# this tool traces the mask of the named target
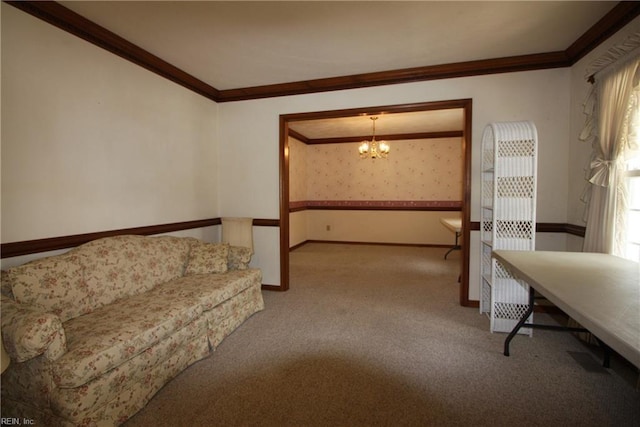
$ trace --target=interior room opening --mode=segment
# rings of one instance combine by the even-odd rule
[[[280,116],[280,199],[281,291],[289,288],[289,250],[308,241],[336,241],[351,243],[407,244],[437,246],[446,238],[446,245],[454,245],[454,235],[439,219],[458,216],[462,227],[459,238],[461,255],[451,261],[460,261],[460,304],[468,305],[469,239],[470,205],[471,99],[457,100],[290,114]],[[363,140],[383,141],[391,147],[387,158],[361,158],[358,148]],[[373,130],[371,117],[377,117]]]

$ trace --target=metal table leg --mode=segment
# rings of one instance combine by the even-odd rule
[[[598,343],[603,350],[603,367],[606,368],[610,368],[610,359],[611,351],[612,351],[610,347],[598,338],[594,336],[596,339]]]
[[[588,332],[587,329],[580,327],[574,327],[528,323],[526,321],[533,312],[535,307],[535,290],[529,285],[529,306],[524,314],[506,338],[504,344],[504,355],[509,357],[509,346],[511,341],[517,334],[521,327],[525,326],[530,328],[572,332]],[[610,367],[610,359],[611,349],[606,344],[596,337],[597,340],[602,348],[604,353],[603,361],[603,365],[606,369]]]
[[[446,260],[448,255],[453,251],[459,249],[457,250],[461,249],[461,247],[458,242],[459,236],[460,238],[460,234],[461,233],[457,232],[455,234],[455,243],[453,247],[448,250],[444,256],[445,261]]]
[[[535,296],[535,290],[529,285],[529,306],[524,314],[509,334],[505,340],[504,347],[504,355],[509,357],[509,346],[511,341],[515,336],[518,332],[521,327],[525,324],[527,320],[533,312],[534,308]]]

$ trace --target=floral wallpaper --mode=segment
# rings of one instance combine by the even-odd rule
[[[440,139],[406,140],[390,141],[391,151],[387,159],[361,159],[358,154],[358,143],[350,143],[306,145],[294,139],[290,140],[290,202],[322,203],[322,201],[348,201],[364,203],[373,201],[380,202],[400,201],[420,205],[452,202],[457,205],[462,199],[462,138],[442,138]]]
[[[289,138],[289,194],[290,202],[298,201],[305,201],[308,199],[307,190],[307,164],[308,160],[307,151],[307,145],[293,138]]]

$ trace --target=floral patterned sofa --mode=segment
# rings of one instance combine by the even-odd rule
[[[140,410],[162,386],[188,366],[210,354],[221,341],[249,317],[264,307],[261,291],[261,271],[247,267],[251,257],[250,249],[169,236],[149,237],[128,235],[111,237],[90,242],[61,255],[41,259],[8,269],[2,275],[1,321],[3,342],[12,360],[11,365],[2,375],[2,417],[16,417],[32,420],[34,425],[119,425]]]

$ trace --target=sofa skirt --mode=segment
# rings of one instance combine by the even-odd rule
[[[260,287],[256,286],[252,286],[241,292],[233,298],[226,301],[218,305],[212,309],[203,313],[203,317],[207,318],[208,326],[208,336],[210,344],[213,350],[221,343],[223,339],[229,335],[236,329],[246,320],[255,313],[264,309],[264,303]]]

